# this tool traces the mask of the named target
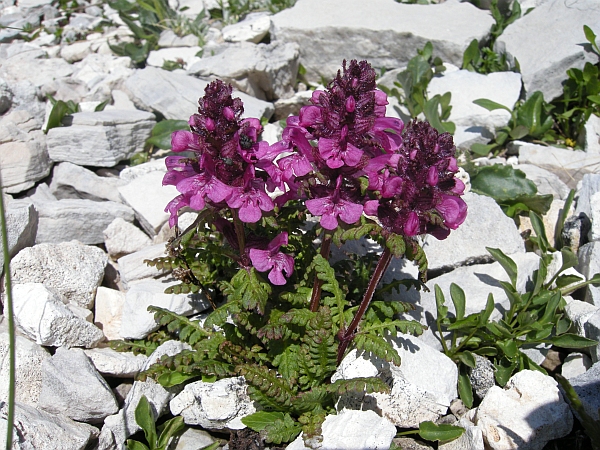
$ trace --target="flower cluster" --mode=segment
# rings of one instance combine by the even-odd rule
[[[387,95],[376,88],[376,73],[367,62],[353,60],[341,70],[327,88],[313,93],[310,105],[303,107],[298,116],[289,117],[281,141],[272,145],[258,140],[262,129],[258,119],[240,119],[243,112],[241,100],[232,98],[232,88],[219,81],[211,82],[199,104],[198,112],[189,119],[190,131],[176,131],[171,138],[174,152],[191,152],[191,156],[169,156],[166,162],[168,171],[162,183],[175,185],[180,193],[165,209],[171,213],[170,225],[176,224],[178,211],[185,206],[198,210],[210,208],[217,212],[231,211],[227,227],[236,231],[238,240],[234,245],[241,255],[242,266],[252,265],[258,272],[270,270],[269,279],[274,284],[284,284],[293,271],[293,259],[279,250],[288,243],[288,234],[283,232],[270,241],[240,234],[244,223],[254,223],[291,200],[302,201],[311,215],[319,217],[322,228],[330,232],[340,225],[351,226],[364,214],[377,220],[386,235],[395,234],[410,237],[427,233],[443,240],[466,219],[466,205],[461,198],[465,185],[453,175],[458,171],[452,137],[447,133],[440,134],[426,122],[413,121],[405,127],[401,120],[386,116]],[[274,200],[266,193],[278,191],[279,195]]]

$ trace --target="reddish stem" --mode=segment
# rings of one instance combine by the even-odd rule
[[[323,281],[319,279],[316,274],[312,292],[310,306],[310,311],[315,312],[318,310],[320,302],[321,294],[321,290]],[[324,234],[324,236],[320,251],[321,256],[327,260],[329,259],[329,256],[331,244],[331,236],[328,234]]]

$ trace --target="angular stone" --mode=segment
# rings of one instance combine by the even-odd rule
[[[568,302],[565,311],[566,317],[572,322],[571,331],[580,336],[585,336],[585,324],[596,312],[600,310],[600,306],[595,306],[586,302],[572,299],[569,297],[567,301]]]
[[[58,294],[50,290],[40,283],[26,283],[13,286],[13,297],[15,320],[20,330],[26,335],[41,345],[50,346],[62,346],[71,347],[75,346],[88,347],[93,347],[105,338],[101,330],[74,314],[62,301]]]
[[[368,450],[375,450],[389,448],[396,433],[396,427],[388,420],[373,411],[357,411],[344,409],[336,415],[328,415],[322,425],[322,449]],[[303,433],[287,446],[287,450],[310,450],[305,445],[303,439]]]
[[[584,132],[584,147],[586,152],[591,153],[600,153],[600,117],[592,113],[585,125]]]
[[[536,185],[539,195],[553,194],[554,199],[564,200],[568,197],[570,190],[568,186],[554,173],[535,165],[521,163],[516,168],[524,172],[529,180],[533,181]]]
[[[468,3],[447,2],[436,5],[409,5],[380,0],[376,0],[366,3],[359,0],[337,0],[324,2],[317,0],[300,0],[292,7],[272,16],[271,41],[295,42],[301,47],[300,62],[306,69],[306,76],[309,82],[317,84],[323,78],[327,80],[332,79],[340,68],[343,59],[368,60],[374,67],[394,69],[405,65],[427,41],[432,41],[435,55],[440,56],[444,62],[461,65],[464,51],[473,39],[481,40],[488,34],[493,21],[490,15]],[[312,41],[318,36],[319,45],[304,45]]]
[[[453,268],[468,264],[479,263],[491,261],[491,257],[485,247],[499,248],[507,255],[524,252],[525,248],[523,240],[513,220],[506,216],[496,202],[490,197],[469,192],[463,196],[468,208],[466,220],[457,230],[452,230],[449,236],[443,240],[439,240],[427,234],[423,240],[423,248],[427,256],[429,264],[428,269],[435,270]],[[460,252],[455,251],[460,248]]]
[[[600,362],[597,362],[584,373],[568,380],[571,384],[581,400],[583,406],[588,415],[597,422],[600,418],[599,412],[600,406],[600,384],[598,381],[600,378]]]
[[[482,126],[494,134],[496,129],[506,125],[510,118],[510,113],[502,109],[490,111],[472,102],[482,98],[494,101],[511,109],[519,98],[521,87],[521,75],[513,72],[498,72],[484,75],[464,70],[458,70],[446,74],[441,77],[434,77],[427,87],[430,98],[437,94],[442,95],[449,91],[452,95],[451,102],[452,108],[449,119],[458,126]]]
[[[90,170],[80,166],[67,162],[63,162],[54,166],[51,183],[49,185],[51,193],[58,199],[87,199],[97,201],[107,200],[119,203],[123,202],[118,192],[117,188],[127,183],[119,178],[101,177]]]
[[[586,61],[597,63],[597,57],[582,44],[587,44],[583,29],[583,25],[589,25],[598,35],[600,31],[600,11],[595,0],[578,0],[576,8],[562,0],[549,0],[540,5],[528,14],[515,21],[504,30],[496,42],[495,48],[496,52],[506,52],[510,57],[518,60],[527,96],[531,96],[536,91],[541,91],[544,95],[544,99],[548,102],[562,94],[562,82],[567,79],[566,71],[570,68],[582,69]],[[570,23],[568,29],[562,29],[561,23]],[[556,33],[557,27],[561,27],[561,33]]]
[[[36,134],[37,138],[23,142],[17,141],[0,144],[0,162],[1,174],[3,182],[3,190],[8,193],[18,193],[30,188],[38,181],[50,174],[51,164],[45,144],[45,140],[41,131],[31,133]]]
[[[136,217],[144,230],[148,235],[153,236],[158,232],[164,223],[168,221],[169,215],[165,210],[166,205],[179,194],[175,186],[169,185],[163,186],[162,182],[165,172],[161,171],[154,171],[138,177],[126,185],[119,187],[118,190],[123,200],[136,212]]]
[[[147,259],[151,260],[156,258],[165,256],[165,243],[159,243],[122,257],[118,259],[119,270],[120,274],[121,282],[124,288],[127,289],[135,282],[142,279],[159,276],[162,272],[155,267],[145,264],[143,261]]]
[[[51,356],[47,350],[37,344],[22,336],[16,334],[15,339],[16,358],[15,359],[15,401],[36,407],[38,401],[42,384],[42,362]],[[10,366],[9,361],[9,338],[8,331],[4,329],[0,333],[0,400],[7,403],[8,397],[9,375]]]
[[[257,44],[268,34],[271,24],[271,20],[269,15],[264,13],[250,13],[241,21],[237,23],[229,25],[223,28],[222,33],[224,41],[229,42],[249,42]]]
[[[171,47],[194,47],[198,46],[199,42],[199,37],[192,34],[190,34],[182,37],[178,36],[175,32],[169,29],[165,29],[167,30],[162,31],[159,38],[158,45],[160,48]]]
[[[101,284],[104,273],[104,269],[108,261],[107,255],[100,249],[96,247],[83,245],[75,241],[56,244],[39,244],[23,250],[12,259],[11,266],[12,283],[16,285],[24,283],[41,283],[61,294],[67,301],[86,308],[92,308],[97,287]]]
[[[127,254],[133,253],[151,245],[152,241],[146,234],[133,224],[117,217],[104,231],[104,241],[106,249],[111,258],[115,260]]]
[[[591,217],[592,211],[592,197],[595,193],[600,192],[600,173],[588,173],[590,174],[585,174],[581,180],[581,184],[577,188],[576,197],[575,195],[576,203],[574,215],[578,215],[583,212],[588,218]]]
[[[587,370],[591,368],[593,364],[591,359],[588,355],[581,353],[574,352],[569,354],[565,359],[561,367],[561,373],[565,378],[569,379],[577,377],[580,375],[584,374]]]
[[[590,200],[590,205],[591,209],[589,217],[591,221],[591,228],[588,234],[588,239],[591,241],[600,241],[600,192],[598,192],[593,194]]]
[[[99,244],[104,242],[103,232],[115,218],[121,218],[129,222],[133,222],[135,216],[131,208],[123,204],[109,201],[99,202],[83,199],[66,199],[49,202],[34,202],[39,214],[39,222],[36,243],[56,243],[68,241],[75,239],[84,244]]]
[[[184,432],[180,435],[178,441],[176,445],[172,450],[191,450],[202,449],[214,443],[215,439],[209,433],[205,431],[192,428],[186,428]]]
[[[242,418],[256,412],[256,407],[248,395],[246,380],[242,377],[234,377],[232,378],[225,378],[212,383],[197,381],[186,385],[183,391],[170,401],[170,408],[172,415],[181,415],[184,419],[185,423],[189,425],[199,425],[204,428],[224,430],[238,430],[246,427],[241,421]]]
[[[469,368],[468,375],[475,395],[479,400],[483,399],[491,387],[495,385],[494,366],[488,358],[475,354],[473,354],[475,358],[476,364],[475,368]]]
[[[65,161],[80,165],[102,167],[111,167],[123,160],[129,159],[134,154],[143,151],[144,145],[155,123],[154,115],[143,111],[121,110],[107,110],[107,111],[74,113],[71,126],[51,128],[47,135],[48,154],[54,162]]]
[[[60,416],[36,409],[35,407],[16,402],[15,410],[14,426],[19,437],[19,441],[12,441],[19,446],[12,448],[43,450],[85,450],[89,442],[99,434],[97,428],[87,424],[76,422],[64,416]],[[6,417],[7,413],[7,406],[3,403],[1,416]]]
[[[13,256],[26,247],[34,245],[37,231],[38,221],[38,213],[31,202],[24,200],[12,201],[5,205],[5,211],[7,232],[8,252],[10,256]],[[0,241],[0,255],[3,251],[3,245]],[[0,275],[3,273],[4,265],[0,269]]]
[[[257,45],[245,42],[229,46],[224,52],[212,56],[203,58],[189,68],[188,72],[197,76],[208,78],[218,78],[230,83],[236,88],[259,99],[272,101],[281,98],[290,98],[294,93],[294,85],[296,81],[299,64],[298,60],[299,48],[297,44],[275,42],[271,44],[261,44]]]
[[[564,400],[557,386],[557,382],[550,377],[537,371],[523,370],[514,375],[508,382],[504,389],[497,386],[492,387],[478,408],[475,417],[475,424],[482,429],[485,442],[489,448],[495,450],[506,449],[541,450],[548,441],[565,436],[570,432],[573,425],[573,419],[568,405]]]
[[[0,71],[0,75],[10,83],[23,79],[25,74],[28,81],[39,88],[57,78],[68,77],[74,72],[73,66],[61,58],[48,58],[46,52],[38,48],[35,51],[22,52],[10,57],[3,61]]]
[[[185,46],[183,47],[171,47],[154,50],[150,52],[146,61],[146,65],[161,68],[166,61],[171,61],[182,62],[185,68],[190,67],[202,59],[195,55],[203,49],[198,46]]]
[[[211,305],[203,294],[164,294],[165,289],[175,283],[158,280],[143,280],[131,286],[127,293],[122,315],[120,335],[127,339],[141,339],[145,337],[151,332],[159,328],[159,324],[155,321],[153,313],[146,310],[150,306],[157,306],[182,315],[191,315],[205,310]]]
[[[410,335],[401,334],[396,338],[392,338],[391,342],[403,361],[399,367],[373,356],[369,358],[363,354],[359,355],[356,350],[352,350],[342,361],[332,378],[332,382],[341,379],[376,376],[380,377],[391,386],[391,393],[349,393],[342,396],[337,405],[338,411],[342,408],[370,410],[376,411],[400,428],[417,428],[422,421],[435,421],[446,412],[452,400],[457,397],[456,384],[458,373],[456,365],[447,356]],[[435,371],[430,370],[435,366]]]
[[[118,411],[118,406],[115,398],[109,386],[96,369],[82,349],[72,349],[58,348],[52,358],[46,359],[43,363],[42,387],[38,407],[50,413],[65,416],[81,422],[100,423],[108,416],[114,414]]]
[[[97,290],[95,301],[95,307],[94,324],[101,329],[108,340],[115,340],[122,339],[120,335],[122,309],[125,302],[125,293],[114,289],[110,289],[106,287],[100,286]]]
[[[585,333],[585,337],[595,340],[598,343],[594,346],[589,348],[590,356],[593,363],[597,363],[600,359],[600,309],[588,318],[584,325]]]
[[[600,241],[593,241],[579,248],[578,254],[579,262],[576,269],[584,275],[588,279],[600,272]],[[600,308],[600,286],[588,285],[586,288],[585,301]]]
[[[92,53],[92,41],[79,41],[72,43],[68,45],[63,45],[60,50],[60,57],[66,61],[70,63],[78,62],[82,60],[88,55]]]
[[[532,164],[554,173],[570,188],[575,188],[578,182],[587,174],[599,173],[600,168],[600,154],[589,154],[584,152],[565,149],[554,147],[549,147],[536,144],[525,143],[521,141],[514,141],[509,147],[518,151],[520,164]]]
[[[140,372],[146,363],[148,357],[141,354],[135,355],[131,352],[119,352],[107,347],[102,348],[84,349],[85,354],[89,357],[95,368],[103,375],[119,378],[133,378]]]
[[[193,114],[197,113],[198,99],[204,95],[204,90],[208,83],[197,78],[152,67],[147,67],[137,71],[126,81],[124,85],[131,95],[133,101],[140,108],[159,112],[167,119],[187,120]],[[254,98],[244,93],[234,92],[234,97],[240,97],[244,103],[244,117],[269,118],[273,112],[273,106],[269,103]]]
[[[82,61],[72,64],[76,69],[71,78],[84,83],[88,91],[85,96],[85,100],[92,100],[101,101],[110,100],[112,89],[121,89],[122,85],[134,72],[132,61],[129,57],[115,57],[106,44],[105,47],[108,51],[104,54],[100,53],[93,53],[87,56]],[[104,36],[108,39],[109,34]],[[127,29],[128,34],[131,32]]]

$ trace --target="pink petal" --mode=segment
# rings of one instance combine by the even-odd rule
[[[467,205],[461,198],[450,195],[442,194],[443,198],[442,202],[435,207],[443,217],[445,225],[452,229],[455,229],[464,222],[467,212]]]
[[[337,206],[339,213],[340,218],[347,224],[352,224],[359,220],[362,214],[363,210],[363,205],[357,204],[344,200],[340,200]]]
[[[306,200],[305,204],[310,213],[315,216],[320,216],[324,214],[332,211],[333,207],[331,201],[328,197],[326,198],[322,198]]]
[[[417,214],[412,210],[409,214],[407,219],[404,225],[404,232],[406,236],[413,236],[417,234],[419,230],[419,219]]]
[[[273,267],[273,263],[270,259],[270,252],[266,250],[262,250],[253,248],[249,252],[249,256],[251,260],[253,267],[260,272],[265,272]]]
[[[199,150],[198,140],[198,136],[193,133],[189,131],[179,130],[172,133],[171,138],[171,147],[172,151],[177,152],[191,150]]]

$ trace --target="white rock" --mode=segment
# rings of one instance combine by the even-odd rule
[[[151,332],[159,328],[159,324],[154,319],[154,314],[146,310],[150,306],[157,306],[182,315],[191,315],[206,310],[210,305],[203,294],[165,294],[164,290],[175,283],[169,283],[158,280],[143,280],[131,286],[127,293],[122,315],[120,335],[127,339],[141,339],[145,337]]]
[[[244,377],[223,378],[213,383],[198,381],[186,385],[183,391],[170,401],[170,409],[172,414],[182,416],[188,425],[199,425],[205,428],[222,430],[223,429],[236,430],[246,428],[241,421],[242,418],[256,412],[256,407],[246,392],[247,386]]]
[[[164,223],[168,221],[169,215],[165,210],[166,205],[172,200],[180,194],[174,186],[170,185],[163,186],[162,182],[164,175],[166,171],[154,171],[136,178],[126,185],[119,187],[118,190],[125,203],[129,205],[136,212],[136,217],[144,230],[148,235],[153,236],[158,232]]]
[[[164,158],[160,159],[155,159],[138,165],[125,167],[119,174],[119,177],[123,180],[130,182],[137,178],[147,174],[151,172],[158,171],[163,173],[166,171],[165,160]]]
[[[597,57],[591,52],[586,52],[582,45],[587,42],[583,29],[583,25],[588,25],[599,35],[600,12],[596,0],[579,0],[576,8],[562,0],[548,0],[526,15],[515,21],[506,28],[496,42],[495,48],[497,52],[507,52],[509,56],[518,60],[526,92],[528,96],[539,90],[544,94],[544,99],[549,102],[563,93],[561,83],[567,79],[566,71],[570,68],[582,69],[586,61],[597,62]],[[561,28],[561,23],[570,23],[568,28]],[[557,33],[558,28],[561,32]]]
[[[344,409],[336,415],[328,415],[322,425],[322,449],[369,450],[388,449],[396,433],[396,427],[388,420],[371,411],[357,411]],[[298,438],[287,446],[287,450],[310,450],[305,446],[302,433]]]
[[[129,222],[133,222],[135,216],[133,210],[127,205],[110,201],[98,202],[85,199],[65,199],[49,202],[40,202],[34,200],[34,204],[39,213],[39,220],[36,243],[59,243],[75,239],[84,244],[97,244],[105,242],[103,232],[115,218],[121,218]]]
[[[536,185],[539,195],[553,194],[554,199],[560,199],[564,200],[568,197],[570,190],[568,186],[554,173],[552,172],[532,164],[519,164],[516,168],[524,172],[529,180],[533,181]]]
[[[589,368],[586,372],[568,380],[578,395],[586,412],[591,418],[597,422],[600,418],[599,412],[600,406],[600,383],[597,382],[600,378],[600,363],[596,362],[593,366]]]
[[[178,436],[178,440],[175,446],[168,450],[195,450],[204,448],[214,443],[215,439],[207,431],[191,428],[186,428],[182,434]]]
[[[438,446],[438,450],[484,450],[484,444],[482,430],[475,426],[471,426],[459,423],[459,426],[463,426],[465,430],[464,434],[455,440],[445,443],[440,443]]]
[[[68,301],[88,309],[93,306],[96,290],[101,283],[104,275],[104,269],[108,261],[107,255],[100,249],[96,247],[83,245],[76,241],[57,244],[40,244],[24,249],[15,256],[11,263],[11,272],[13,284],[30,283],[43,283],[48,287],[57,291]]]
[[[197,113],[198,99],[204,95],[204,90],[208,83],[207,82],[191,76],[175,73],[152,67],[147,67],[141,70],[137,70],[124,84],[131,95],[132,99],[140,108],[159,112],[167,119],[187,120],[193,114]],[[244,103],[244,117],[270,117],[273,112],[272,104],[262,101],[243,93],[234,92],[234,97],[240,97]]]
[[[140,372],[148,360],[147,356],[141,354],[135,355],[130,352],[119,352],[107,347],[102,348],[96,348],[83,350],[89,358],[97,370],[103,375],[120,378],[132,378]]]
[[[579,262],[576,269],[584,275],[588,279],[600,272],[600,241],[594,241],[580,247],[578,253]],[[588,285],[586,288],[585,301],[594,305],[600,308],[600,287],[598,286]]]
[[[76,422],[66,417],[44,412],[26,404],[16,403],[14,424],[19,438],[19,443],[17,448],[25,450],[85,450],[89,442],[99,434],[97,428],[87,424]],[[7,413],[7,406],[3,403],[1,416],[6,417]]]
[[[95,309],[94,324],[101,329],[108,340],[116,340],[121,339],[120,333],[122,309],[125,302],[125,293],[112,289],[106,287],[100,286],[97,290],[95,301]]]
[[[70,63],[72,63],[83,60],[86,56],[92,53],[92,42],[85,40],[87,41],[78,41],[68,45],[63,45],[60,50],[60,54],[61,58]]]
[[[170,47],[194,47],[198,46],[199,42],[199,37],[192,34],[180,37],[173,31],[169,29],[167,29],[161,32],[158,43],[159,48]]]
[[[118,193],[117,188],[127,183],[119,178],[100,177],[90,170],[80,166],[67,162],[63,162],[54,166],[51,182],[49,186],[52,193],[57,199],[75,198],[99,201],[107,200],[115,202],[123,203]]]
[[[589,217],[591,221],[591,228],[588,234],[588,239],[591,241],[600,241],[600,192],[598,192],[593,194],[590,200],[591,213]]]
[[[520,164],[532,164],[554,173],[566,184],[571,188],[575,188],[577,182],[583,178],[585,174],[590,174],[597,173],[600,169],[600,154],[593,154],[554,147],[550,147],[518,141],[514,141],[510,148],[518,149]]]
[[[102,423],[105,417],[114,414],[118,411],[117,402],[109,386],[96,369],[82,349],[72,349],[58,348],[54,355],[43,362],[42,385],[38,407],[50,413],[66,416],[74,420],[91,423]]]
[[[584,147],[586,152],[591,153],[600,153],[600,117],[592,113],[585,125],[584,130],[584,141],[585,139]]]
[[[147,65],[162,68],[165,61],[181,61],[185,67],[189,67],[202,59],[196,55],[201,51],[201,47],[197,46],[169,47],[151,51],[148,56],[146,63]]]
[[[571,431],[573,424],[573,419],[568,405],[564,400],[555,380],[537,371],[523,370],[514,375],[508,382],[504,390],[497,386],[492,387],[478,408],[475,418],[476,425],[482,429],[485,442],[490,449],[497,450],[511,449],[528,450],[541,450],[548,441],[565,436]]]
[[[227,47],[223,52],[213,56],[203,58],[189,68],[188,72],[197,76],[214,79],[218,78],[230,83],[239,90],[262,100],[275,100],[279,98],[287,98],[293,95],[299,64],[299,46],[294,43],[253,44],[244,42]]]
[[[321,77],[330,80],[341,67],[342,60],[367,59],[376,68],[398,68],[406,64],[427,41],[432,41],[435,55],[441,56],[442,60],[459,66],[462,62],[463,54],[472,39],[480,40],[488,34],[493,21],[489,13],[478,9],[467,3],[446,2],[432,7],[428,5],[408,5],[382,0],[371,1],[367,3],[357,0],[336,0],[332,1],[300,0],[292,7],[272,16],[271,40],[297,43],[301,49],[300,62],[307,70],[306,76],[309,82],[319,84]],[[306,41],[312,43],[317,35],[319,45],[306,45]]]
[[[596,312],[600,310],[600,306],[595,306],[587,302],[571,299],[570,300],[565,308],[566,317],[571,321],[572,325],[571,327],[572,331],[580,336],[585,336],[585,324]]]
[[[122,161],[143,150],[145,142],[155,124],[155,119],[153,115],[144,111],[121,110],[107,110],[107,111],[74,113],[71,126],[51,128],[47,135],[48,154],[54,162],[67,161],[80,165],[107,167],[111,167]]]
[[[458,267],[467,264],[489,261],[490,256],[485,247],[499,248],[507,255],[518,253],[523,253],[525,249],[523,240],[513,220],[506,216],[496,202],[491,197],[470,193],[464,194],[463,199],[467,203],[468,211],[465,222],[456,230],[452,230],[447,238],[443,240],[439,240],[432,236],[428,235],[423,239],[423,247],[429,262],[429,270]],[[461,251],[457,252],[458,247]]]
[[[0,114],[4,114],[11,106],[13,95],[11,90],[6,81],[0,78]]]
[[[25,78],[35,86],[39,88],[56,78],[69,77],[74,71],[73,66],[61,58],[47,58],[46,52],[38,48],[37,50],[22,52],[5,59],[0,70],[0,75],[10,83],[19,81]]]
[[[565,359],[561,367],[561,373],[565,378],[570,379],[578,376],[584,374],[593,364],[591,359],[588,355],[581,353],[574,352],[569,354]]]
[[[131,223],[117,217],[104,231],[104,241],[106,249],[111,258],[117,259],[124,255],[136,252],[148,246],[152,243],[151,239],[137,227]]]
[[[41,345],[74,347],[72,346],[93,347],[105,338],[98,328],[77,316],[63,303],[58,295],[40,283],[26,283],[13,286],[13,297],[15,320],[20,330],[26,335]]]
[[[464,70],[458,70],[432,79],[427,87],[430,98],[437,94],[442,95],[449,91],[452,95],[451,100],[452,108],[449,119],[458,126],[480,126],[495,134],[495,129],[507,125],[510,118],[510,113],[504,109],[490,111],[473,103],[474,100],[484,98],[497,102],[511,109],[519,98],[522,84],[520,74],[512,72],[498,72],[484,75]]]
[[[224,27],[222,31],[223,39],[227,42],[251,42],[257,44],[268,34],[271,24],[271,20],[269,15],[264,13],[250,13],[240,22]]]
[[[72,76],[72,79],[82,82],[86,85],[88,92],[85,97],[86,100],[94,100],[101,101],[110,100],[112,89],[121,89],[122,85],[133,73],[132,62],[129,57],[115,57],[106,44],[103,44],[108,51],[107,54],[102,53],[99,48],[97,53],[93,53],[87,56],[82,61],[72,64],[76,69]],[[105,37],[112,40],[106,34]]]
[[[162,272],[155,267],[147,265],[143,261],[147,259],[151,260],[156,258],[165,256],[165,243],[159,243],[122,257],[118,259],[119,269],[122,285],[127,290],[133,282],[147,278],[159,276]]]
[[[342,408],[372,410],[379,412],[395,425],[404,428],[417,428],[422,421],[435,421],[446,412],[452,400],[457,397],[456,384],[458,374],[457,367],[447,356],[413,336],[403,334],[390,340],[400,355],[402,362],[399,367],[372,356],[358,355],[355,349],[350,351],[342,361],[332,378],[332,382],[341,379],[376,376],[383,378],[391,387],[391,393],[349,393],[342,396],[337,405],[338,410]]]
[[[34,245],[38,223],[38,213],[31,202],[24,200],[12,201],[8,204],[4,203],[5,207],[6,226],[7,230],[8,253],[12,257],[22,249]],[[0,241],[0,253],[3,253],[3,245]],[[3,273],[4,265],[0,269],[0,275]]]
[[[585,174],[581,180],[581,184],[577,186],[576,201],[576,205],[574,214],[578,215],[583,212],[586,216],[590,217],[592,213],[592,197],[595,193],[600,192],[600,173],[588,173],[590,174]]]
[[[597,363],[600,359],[600,309],[588,318],[584,325],[585,333],[585,337],[595,340],[597,343],[594,347],[590,347],[589,350],[592,362]]]
[[[15,359],[15,401],[36,407],[38,401],[41,389],[42,381],[42,362],[51,356],[49,352],[42,347],[22,336],[16,334],[15,339],[16,358]],[[3,330],[0,334],[0,400],[5,403],[8,399],[9,375],[10,366],[9,361],[9,336],[3,325]]]
[[[38,181],[47,176],[50,171],[51,165],[46,148],[43,135],[40,130],[38,138],[23,142],[16,141],[0,144],[0,167],[4,190],[8,193],[18,193],[30,188]]]

